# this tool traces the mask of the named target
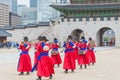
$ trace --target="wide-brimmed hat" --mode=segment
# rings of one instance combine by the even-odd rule
[[[41,41],[42,40],[42,36],[38,36],[38,40]]]
[[[43,35],[42,40],[46,41],[50,41],[44,36]]]
[[[54,38],[54,40],[57,40],[57,38]]]
[[[68,39],[72,39],[72,36],[70,35],[69,34]]]
[[[24,38],[24,41],[28,41],[28,37],[26,35]]]

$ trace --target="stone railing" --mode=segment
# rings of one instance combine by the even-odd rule
[[[120,19],[120,17],[119,16],[115,16],[113,17],[87,17],[81,18],[83,17],[77,18],[61,18],[61,22],[76,22],[89,21],[87,22],[92,21],[119,21]]]

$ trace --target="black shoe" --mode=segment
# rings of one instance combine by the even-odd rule
[[[67,68],[64,72],[67,73],[68,73],[68,72]]]
[[[43,80],[41,78],[37,78],[36,80]]]
[[[86,70],[87,66],[85,63],[85,68]]]
[[[71,71],[72,72],[74,72],[73,68]]]
[[[41,77],[39,77],[35,80],[42,80]]]
[[[27,76],[28,75],[31,73],[27,72]]]
[[[52,73],[49,78],[50,79],[52,79]]]
[[[82,65],[80,65],[80,69],[82,69]]]
[[[58,67],[60,67],[60,64],[58,64]]]
[[[18,74],[20,75],[24,75],[24,73],[22,72],[20,73]]]

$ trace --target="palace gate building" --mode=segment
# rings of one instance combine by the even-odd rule
[[[70,4],[59,4],[49,5],[52,7],[57,10],[61,12],[61,16],[60,17],[57,21],[53,26],[54,29],[53,34],[54,35],[60,39],[60,41],[64,41],[67,37],[67,36],[71,34],[72,35],[74,40],[80,40],[81,35],[82,36],[85,36],[87,40],[90,36],[91,37],[96,41],[97,46],[102,46],[107,44],[105,44],[107,41],[108,45],[114,44],[116,47],[120,47],[120,0],[70,0]],[[105,37],[106,34],[109,37]]]

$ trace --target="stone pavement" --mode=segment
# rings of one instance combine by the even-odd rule
[[[88,66],[88,68],[86,69],[82,68],[84,69],[79,69],[79,66],[77,65],[75,72],[70,72],[70,70],[68,74],[65,74],[63,69],[62,68],[62,64],[61,67],[57,67],[56,65],[55,70],[55,75],[53,75],[53,79],[51,80],[120,80],[120,76],[119,78],[120,72],[120,50],[119,48],[107,47],[98,47],[100,48],[96,48],[96,52],[97,62],[94,66]],[[5,49],[0,49],[0,80],[36,80],[37,76],[36,77],[36,72],[32,73],[33,74],[27,75],[19,76],[17,70],[17,63],[19,56],[18,51],[14,49],[9,50]],[[31,53],[31,57],[33,58],[33,50]],[[43,78],[43,80],[50,80],[47,78]],[[63,56],[62,57],[63,59]]]

